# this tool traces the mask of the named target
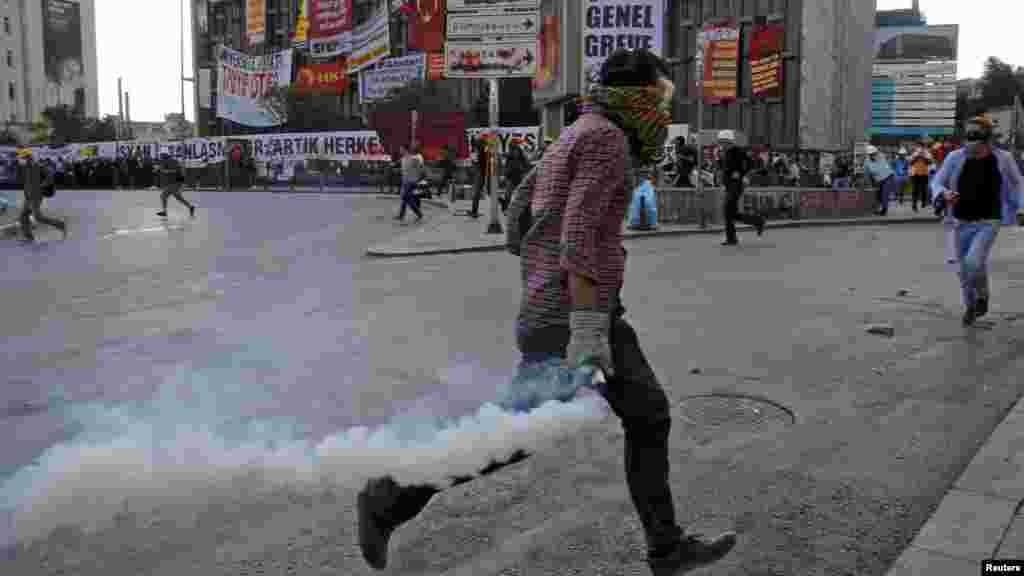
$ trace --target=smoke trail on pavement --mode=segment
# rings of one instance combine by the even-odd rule
[[[238,405],[253,390],[241,387],[238,373],[207,374],[180,366],[162,384],[154,398],[136,403],[65,405],[66,416],[82,430],[73,440],[49,448],[33,466],[23,468],[0,485],[0,507],[12,511],[17,541],[26,542],[42,538],[61,525],[73,525],[88,531],[104,527],[122,510],[142,512],[197,499],[206,491],[256,473],[266,489],[290,487],[300,490],[360,486],[367,478],[391,473],[399,482],[446,484],[453,477],[474,474],[492,460],[505,459],[517,450],[537,451],[603,417],[607,408],[600,396],[575,395],[571,377],[559,363],[551,363],[520,374],[511,385],[503,388],[496,403],[487,403],[468,415],[453,417],[436,408],[400,415],[378,428],[354,427],[317,439],[304,438],[297,421],[280,418],[257,421],[241,417]]]

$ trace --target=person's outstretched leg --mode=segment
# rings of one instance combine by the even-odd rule
[[[180,189],[174,188],[170,193],[176,200],[188,208],[190,212],[190,216],[194,217],[195,213],[195,206],[187,201],[183,196]]]
[[[722,558],[736,545],[736,534],[729,532],[710,539],[697,534],[687,534],[676,524],[675,507],[669,480],[668,441],[671,423],[668,399],[640,347],[635,330],[621,317],[614,320],[610,340],[616,374],[609,380],[606,398],[615,413],[620,417],[625,433],[625,463],[628,488],[644,529],[648,548],[648,563],[655,576],[672,576],[696,567],[712,563]]]
[[[167,216],[167,201],[171,191],[165,188],[161,190],[160,198],[161,210],[156,214],[162,218]]]

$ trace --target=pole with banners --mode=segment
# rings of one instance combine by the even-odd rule
[[[490,221],[487,228],[487,234],[502,234],[503,230],[499,219],[498,198],[498,191],[499,187],[498,176],[499,166],[497,141],[492,141],[489,151],[488,157],[490,176]],[[499,126],[499,98],[500,80],[492,77],[489,81],[489,125],[495,137]]]
[[[703,172],[704,147],[703,143],[704,89],[704,75],[705,41],[702,24],[697,25],[695,60],[695,72],[697,103],[696,116],[697,160],[696,194],[701,210],[700,224],[702,228],[706,228],[708,224],[705,196],[705,190]]]

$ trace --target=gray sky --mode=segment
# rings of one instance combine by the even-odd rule
[[[131,93],[133,120],[161,121],[165,113],[180,111],[180,90],[178,81],[180,66],[179,43],[180,23],[179,0],[96,0],[98,45],[100,105],[101,114],[117,114],[116,82],[119,75],[124,78],[125,89]],[[1024,0],[921,0],[921,7],[931,24],[960,24],[959,77],[976,77],[981,75],[985,58],[994,55],[1019,66],[1024,66],[1024,50],[1020,39],[1024,31]],[[879,9],[905,8],[911,6],[911,0],[877,0]],[[191,44],[186,40],[185,52],[186,76],[191,76]],[[192,120],[191,84],[186,84],[186,115]],[[186,0],[185,35],[189,38],[191,28],[190,3]]]

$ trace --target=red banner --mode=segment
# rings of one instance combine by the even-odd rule
[[[304,65],[299,67],[296,80],[297,89],[304,92],[311,92],[340,95],[344,93],[352,82],[347,75],[347,63],[343,58],[335,62]]]
[[[433,161],[442,159],[444,147],[451,146],[455,150],[457,158],[466,158],[469,152],[465,136],[465,121],[463,112],[445,113],[421,112],[417,115],[416,139],[421,146],[424,159]]]
[[[352,9],[352,0],[309,0],[310,13],[308,17],[309,23],[308,38],[310,45],[310,53],[316,57],[328,57],[351,52]]]
[[[538,89],[550,89],[558,79],[561,73],[559,57],[561,49],[560,34],[561,25],[557,15],[545,15],[542,24],[538,37],[540,48],[539,60],[533,82],[533,88]]]
[[[444,36],[445,16],[443,10],[443,2],[439,0],[414,0],[405,4],[412,9],[408,16],[409,20],[408,43],[410,49],[431,52],[444,51]]]
[[[752,30],[750,50],[751,83],[752,95],[756,97],[782,97],[783,93],[782,87],[783,67],[782,54],[784,50],[784,24],[764,24],[754,26]]]
[[[715,104],[736,100],[737,95],[739,56],[739,30],[730,20],[725,22],[705,24],[701,34],[703,46],[703,95],[706,101]]]

